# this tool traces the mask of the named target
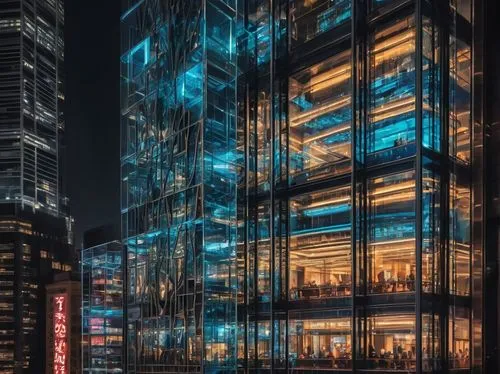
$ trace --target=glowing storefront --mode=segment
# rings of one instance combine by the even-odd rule
[[[483,125],[480,81],[475,78],[482,68],[481,56],[474,48],[482,15],[481,2],[461,1],[444,2],[389,0],[356,1],[340,0],[260,0],[183,2],[129,1],[122,17],[122,207],[123,239],[127,247],[127,362],[129,372],[313,372],[468,372],[482,368],[482,245],[483,241],[482,160]]]

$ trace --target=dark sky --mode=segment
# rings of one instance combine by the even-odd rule
[[[119,76],[119,35],[120,0],[66,0],[65,34],[66,108],[65,106],[67,155],[65,161],[67,194],[71,202],[71,213],[76,219],[76,246],[80,245],[83,232],[90,228],[109,223],[119,225],[120,213],[120,179],[119,149],[120,139]]]

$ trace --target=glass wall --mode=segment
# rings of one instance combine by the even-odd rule
[[[451,0],[438,6],[429,1],[375,0],[361,3],[343,0],[207,1],[201,3],[176,0],[171,10],[151,8],[151,2],[139,2],[140,16],[155,14],[158,25],[145,16],[145,35],[138,36],[124,54],[126,99],[122,166],[124,231],[128,245],[128,321],[129,351],[135,352],[130,373],[149,371],[176,372],[185,371],[213,373],[230,371],[267,372],[436,372],[469,369],[469,352],[475,340],[471,327],[474,219],[472,212],[472,109],[473,82],[471,30],[461,30],[467,17],[467,1]]]
[[[462,307],[450,306],[449,312],[448,341],[448,346],[449,350],[448,354],[448,358],[450,369],[464,369],[470,367],[470,314],[468,310]]]
[[[390,293],[415,292],[416,267],[415,248],[415,172],[411,170],[405,172],[372,178],[368,182],[368,210],[367,225],[368,229],[367,236],[367,263],[368,293]]]
[[[350,51],[346,51],[328,59],[321,63],[310,67],[292,76],[289,81],[289,168],[291,184],[297,184],[348,172],[351,166],[351,105],[352,101],[351,92],[351,76]]]
[[[471,78],[472,71],[471,66],[471,47],[465,42],[452,35],[450,36],[449,53],[449,78],[450,82],[449,91],[449,98],[450,102],[449,111],[449,148],[450,156],[464,163],[469,163],[471,154]]]
[[[300,315],[291,315],[289,322],[289,350],[290,366],[295,370],[317,370],[338,369],[343,371],[352,368],[351,358],[352,359],[351,319],[347,317],[339,316],[328,318],[327,317],[311,319],[300,318]]]
[[[360,337],[361,355],[359,364],[362,369],[367,369],[380,371],[413,372],[416,370],[416,324],[414,314],[374,314],[360,319],[360,324],[363,328],[360,333],[362,337]]]
[[[351,0],[293,0],[292,2],[290,15],[292,24],[291,34],[292,46],[298,46],[314,38],[319,35],[337,27],[342,24],[350,20],[351,16]]]
[[[123,313],[123,278],[122,245],[116,241],[82,250],[82,326],[82,355],[83,359],[82,368],[84,373],[109,372],[119,373],[123,372],[123,330],[124,326]]]
[[[416,38],[414,17],[410,16],[383,27],[375,29],[370,38],[369,51],[369,87],[368,120],[366,132],[367,142],[367,160],[369,164],[385,162],[396,159],[409,156],[415,154],[415,84],[416,80],[415,65],[415,42]]]
[[[470,289],[471,244],[471,228],[470,224],[471,220],[471,193],[464,175],[458,174],[451,174],[450,179],[449,204],[450,208],[449,227],[449,290],[451,294],[460,295],[470,295]]]
[[[324,190],[295,197],[290,200],[289,276],[290,300],[306,300],[350,296],[352,284],[351,273],[351,230],[350,217],[351,201],[349,185],[328,190]]]

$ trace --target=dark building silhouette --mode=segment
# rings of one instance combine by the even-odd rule
[[[120,239],[120,234],[118,228],[114,225],[108,224],[86,230],[83,235],[83,248],[88,248],[93,247],[98,245]]]

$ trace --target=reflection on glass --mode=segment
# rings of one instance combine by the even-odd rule
[[[258,340],[257,349],[258,357],[257,359],[258,367],[270,367],[271,353],[271,330],[269,321],[259,321],[258,324],[258,334],[257,338]]]
[[[422,370],[424,373],[437,372],[441,369],[440,361],[441,356],[440,343],[440,319],[438,314],[422,314]]]
[[[257,107],[256,126],[257,150],[256,156],[257,160],[257,177],[258,191],[269,191],[270,187],[271,169],[271,139],[272,135],[271,128],[271,119],[269,94],[265,91],[261,91],[258,95]]]
[[[402,372],[415,371],[416,365],[416,346],[415,323],[415,315],[411,314],[401,314],[399,315],[384,315],[367,317],[364,326],[366,326],[367,345],[365,350],[365,367],[368,369],[383,369],[386,371],[398,371]]]
[[[448,338],[449,346],[448,359],[450,368],[454,369],[461,368],[470,368],[470,314],[467,309],[459,307],[451,306],[449,310],[449,319]]]
[[[259,301],[269,301],[271,292],[270,277],[271,242],[270,241],[270,207],[269,203],[265,203],[258,206],[257,234],[257,292]]]
[[[401,173],[379,177],[369,180],[368,189],[368,272],[368,293],[407,292],[415,292],[416,267],[415,260],[415,174],[413,170]]]
[[[429,18],[423,17],[423,27],[422,38],[423,42],[422,57],[422,82],[423,86],[422,90],[422,138],[422,145],[436,151],[440,151],[441,126],[439,105],[441,96],[440,75],[440,48],[438,28]]]
[[[295,300],[303,299],[337,297],[350,295],[351,291],[351,230],[350,217],[351,201],[349,185],[337,189],[317,192],[296,197],[290,200],[290,299]]]
[[[369,64],[370,69],[369,80],[369,94],[367,136],[367,163],[377,163],[408,156],[414,153],[415,129],[415,29],[413,16],[399,21],[388,27],[376,31],[371,38],[369,50]]]
[[[440,272],[441,257],[440,250],[440,234],[441,230],[440,209],[440,200],[441,196],[440,189],[440,179],[436,172],[424,168],[423,172],[422,193],[422,254],[422,291],[428,293],[439,293],[441,281]]]
[[[470,269],[471,243],[470,239],[471,201],[471,197],[470,188],[467,187],[467,183],[463,183],[455,174],[450,174],[450,209],[449,236],[449,251],[450,255],[449,262],[449,287],[450,293],[460,295],[469,295],[470,291]]]
[[[291,77],[289,83],[289,133],[290,171],[292,184],[313,180],[350,171],[351,145],[351,78],[350,51],[346,51]]]
[[[335,189],[323,191],[303,195],[290,199],[290,224],[291,228],[290,239],[290,300],[326,298],[347,296],[351,294],[351,256],[350,191],[349,185]]]
[[[466,20],[470,22],[471,21],[472,7],[472,1],[470,0],[448,0],[450,1],[450,5],[455,12],[459,15],[460,15]]]
[[[470,159],[471,137],[471,48],[467,44],[451,35],[450,37],[450,44],[449,77],[450,81],[449,96],[450,103],[449,108],[449,148],[451,156],[465,163],[469,163]]]
[[[351,15],[351,0],[294,0],[291,7],[292,37],[292,46],[299,45],[312,39],[320,34],[339,26],[350,19]]]
[[[291,319],[289,322],[289,347],[290,367],[300,369],[346,369],[351,368],[351,322],[350,318],[325,318],[321,319]]]

